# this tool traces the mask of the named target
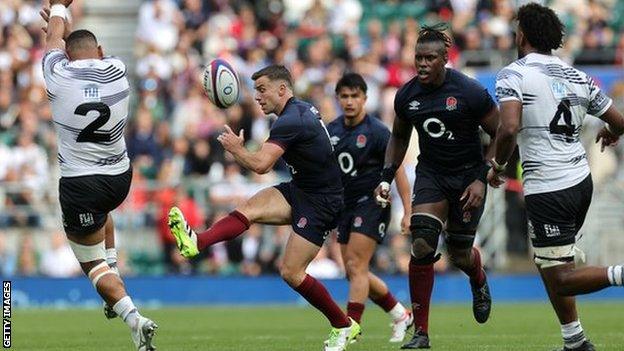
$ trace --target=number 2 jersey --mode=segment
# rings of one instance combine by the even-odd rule
[[[129,85],[126,75],[126,68],[123,62],[116,58],[92,59],[70,61],[63,50],[49,50],[43,60],[43,72],[48,97],[51,104],[53,120],[55,124],[58,138],[58,158],[62,177],[73,177],[87,175],[119,175],[130,167],[124,137],[124,129],[128,116],[129,94]]]
[[[510,64],[499,72],[496,79],[496,94],[499,102],[518,101],[522,103],[521,125],[517,140],[522,163],[525,195],[557,191],[571,187],[583,181],[590,173],[585,151],[581,143],[579,135],[584,118],[588,114],[600,117],[613,103],[586,74],[568,65],[556,56],[532,53]]]
[[[348,208],[354,206],[357,202],[372,198],[373,192],[379,183],[384,162],[386,147],[390,137],[390,131],[381,121],[376,118],[366,115],[362,121],[356,126],[346,126],[344,116],[340,116],[327,125],[330,134],[332,143],[335,147],[339,165],[342,171],[342,182],[344,186],[345,203]]]

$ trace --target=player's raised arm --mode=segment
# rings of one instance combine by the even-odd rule
[[[45,51],[47,52],[51,50],[58,49],[65,50],[65,44],[64,39],[66,32],[66,23],[68,7],[72,2],[74,0],[50,0],[50,4],[51,6],[49,10],[44,9],[39,13],[47,23],[47,27],[44,29],[46,33],[46,38]]]
[[[252,153],[245,148],[244,143],[243,131],[242,128],[238,136],[235,134],[230,127],[226,125],[225,130],[217,139],[223,145],[224,149],[232,154],[237,162],[243,167],[259,174],[264,174],[269,172],[277,160],[281,157],[284,152],[283,148],[273,143],[267,142],[263,143],[259,151]]]

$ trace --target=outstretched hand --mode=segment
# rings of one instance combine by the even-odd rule
[[[482,205],[485,195],[486,188],[486,184],[479,180],[475,180],[466,188],[460,199],[460,202],[464,202],[462,209],[464,212],[464,221],[469,223],[470,219],[470,214],[473,210],[477,209]]]
[[[600,140],[601,142],[601,151],[602,153],[605,149],[605,148],[609,146],[613,146],[617,145],[619,138],[619,136],[612,133],[605,127],[603,127],[598,133],[595,141],[597,144]]]
[[[239,149],[244,147],[244,131],[242,128],[237,136],[228,125],[225,125],[225,131],[218,136],[217,139],[223,146],[225,150],[234,153]]]

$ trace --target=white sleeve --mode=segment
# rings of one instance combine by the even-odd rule
[[[66,53],[62,50],[58,49],[54,49],[47,52],[44,57],[42,61],[43,74],[46,79],[54,74],[59,72],[69,62]]]
[[[103,61],[111,64],[116,68],[126,73],[126,66],[123,62],[122,60],[115,56],[105,56],[103,59]]]
[[[499,103],[512,100],[522,102],[522,73],[509,67],[506,67],[500,71],[497,75],[496,80],[496,87],[495,91],[497,99]]]
[[[69,61],[67,55],[63,50],[58,49],[54,49],[47,52],[43,58],[42,63],[43,76],[46,84],[46,88],[48,92],[52,92],[56,90],[55,87],[58,86],[58,74],[62,71]]]
[[[588,77],[587,82],[589,86],[589,103],[587,113],[592,115],[598,117],[602,116],[608,109],[612,104],[612,99],[602,92],[600,88],[595,83],[592,78]]]

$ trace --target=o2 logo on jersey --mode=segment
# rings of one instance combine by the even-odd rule
[[[357,174],[357,170],[354,170],[354,166],[355,166],[353,157],[347,152],[343,152],[338,155],[338,162],[341,169],[343,173],[348,174],[352,176],[356,176]]]
[[[446,127],[442,121],[436,118],[432,117],[427,119],[423,122],[423,128],[428,135],[433,138],[439,138],[443,137],[449,140],[455,140],[452,131],[446,129]]]

